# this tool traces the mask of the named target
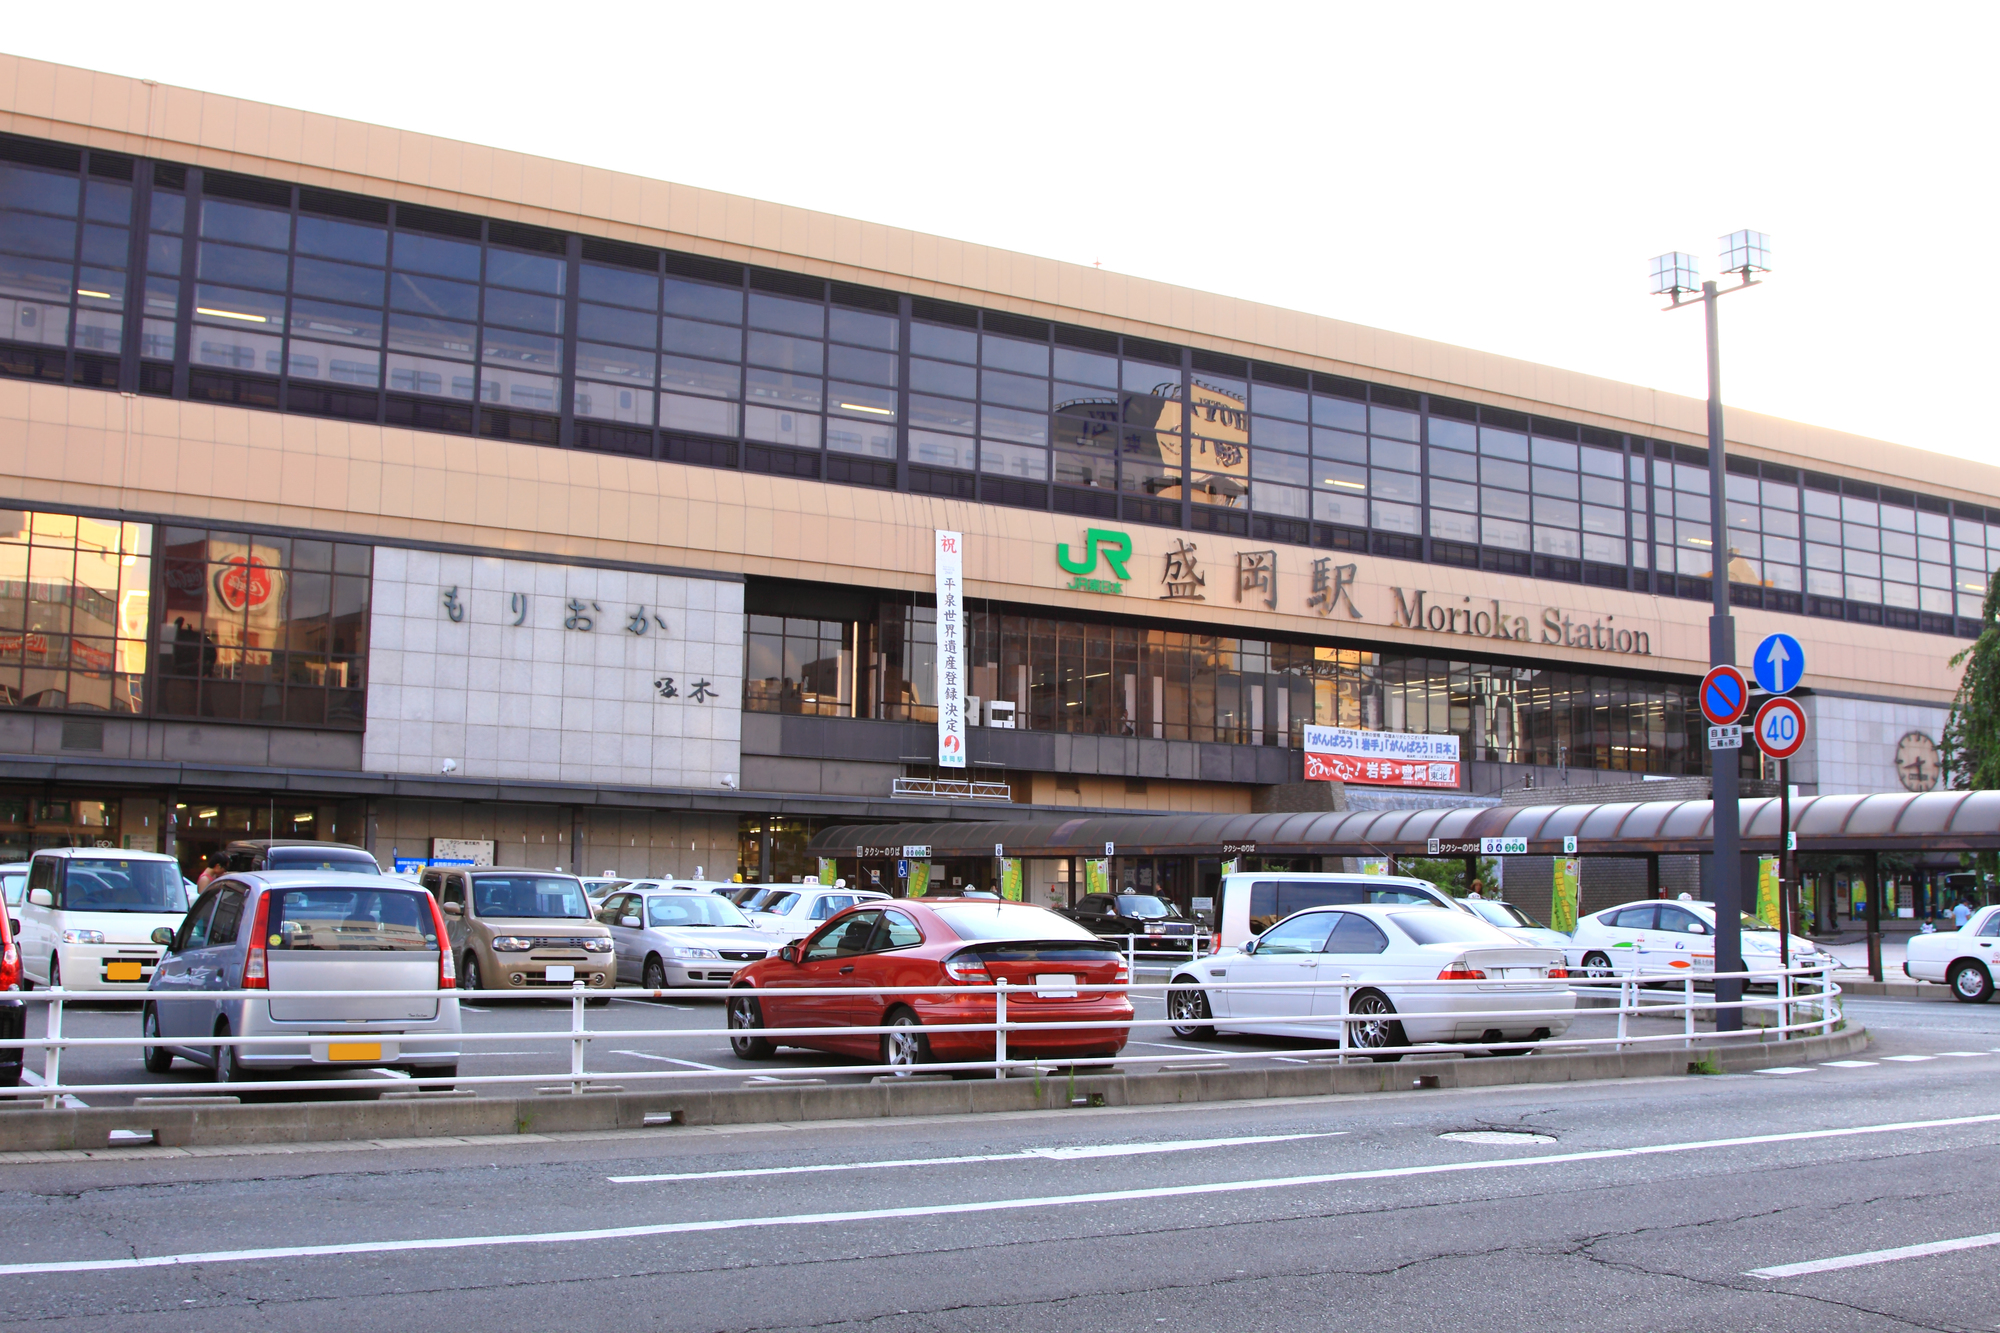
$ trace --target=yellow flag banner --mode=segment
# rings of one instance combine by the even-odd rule
[[[1551,928],[1562,933],[1572,933],[1576,930],[1580,887],[1580,862],[1571,858],[1558,858],[1553,864],[1551,915]]]
[[[818,858],[818,881],[823,885],[830,886],[835,882],[837,863],[834,858]]]
[[[1090,894],[1107,894],[1109,890],[1108,861],[1102,858],[1094,858],[1085,860],[1085,882],[1086,892]]]
[[[1775,930],[1780,927],[1779,876],[1779,861],[1775,856],[1761,856],[1758,865],[1757,917]]]
[[[911,897],[923,897],[927,892],[930,879],[931,862],[913,859],[910,864],[910,871],[907,882],[907,895]]]
[[[1000,895],[1003,900],[1018,902],[1023,900],[1024,889],[1023,882],[1023,860],[1017,857],[1010,857],[1001,859],[1000,874]]]

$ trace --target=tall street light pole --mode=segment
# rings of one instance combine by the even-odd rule
[[[1722,290],[1714,280],[1700,281],[1694,256],[1676,252],[1652,260],[1654,294],[1669,294],[1674,309],[1693,304],[1692,293],[1698,290],[1705,317],[1708,388],[1707,415],[1710,490],[1712,612],[1709,623],[1710,666],[1735,665],[1736,643],[1729,588],[1724,430],[1720,383],[1718,297],[1757,285],[1756,273],[1768,272],[1769,237],[1759,232],[1740,231],[1721,238],[1723,270],[1737,275],[1738,285]],[[1740,750],[1712,750],[1712,800],[1714,839],[1712,891],[1717,927],[1714,967],[1717,975],[1742,971],[1741,932],[1742,903],[1739,794]],[[1717,1031],[1741,1031],[1743,1013],[1734,1005],[1742,999],[1741,979],[1716,980]]]

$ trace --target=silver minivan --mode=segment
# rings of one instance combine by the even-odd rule
[[[230,873],[209,885],[177,929],[159,928],[153,938],[166,950],[152,976],[141,1018],[147,1071],[165,1074],[176,1057],[213,1069],[218,1083],[258,1077],[269,1071],[350,1067],[400,1069],[431,1083],[455,1078],[460,1051],[460,1015],[456,996],[399,995],[392,992],[454,990],[455,970],[440,914],[430,894],[405,879],[319,870]],[[285,1042],[237,1047],[213,1044],[216,1037],[291,1037]],[[268,990],[266,998],[212,999],[208,991]]]

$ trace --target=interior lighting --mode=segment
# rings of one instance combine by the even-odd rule
[[[885,416],[894,416],[894,410],[846,402],[842,402],[837,405],[843,410],[867,413]]]
[[[196,313],[209,316],[226,318],[261,324],[269,323],[267,317],[251,314],[204,307],[196,307]]]
[[[1363,490],[1367,489],[1365,483],[1335,479],[1328,479],[1329,484],[1338,487]]]
[[[82,289],[80,288],[75,291],[80,296],[101,299],[113,299],[111,293],[101,291]]]

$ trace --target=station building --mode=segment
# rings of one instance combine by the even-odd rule
[[[1781,629],[1805,646],[1811,739],[1791,770],[1802,795],[1937,787],[1937,742],[2000,541],[2000,473],[1990,466],[1741,411],[1728,413],[1728,530],[1711,529],[1702,402],[1159,282],[604,170],[7,56],[0,65],[0,855],[77,842],[174,850],[190,863],[234,837],[310,835],[364,843],[385,861],[462,852],[593,872],[795,876],[817,829],[860,823],[1459,804],[1705,773],[1705,726],[1693,705],[1718,550],[1744,648]],[[1463,763],[1449,792],[1305,781],[1307,725],[1457,736]],[[967,765],[940,766],[936,533],[962,534]],[[1185,898],[1194,870],[1158,868],[1146,882]]]

